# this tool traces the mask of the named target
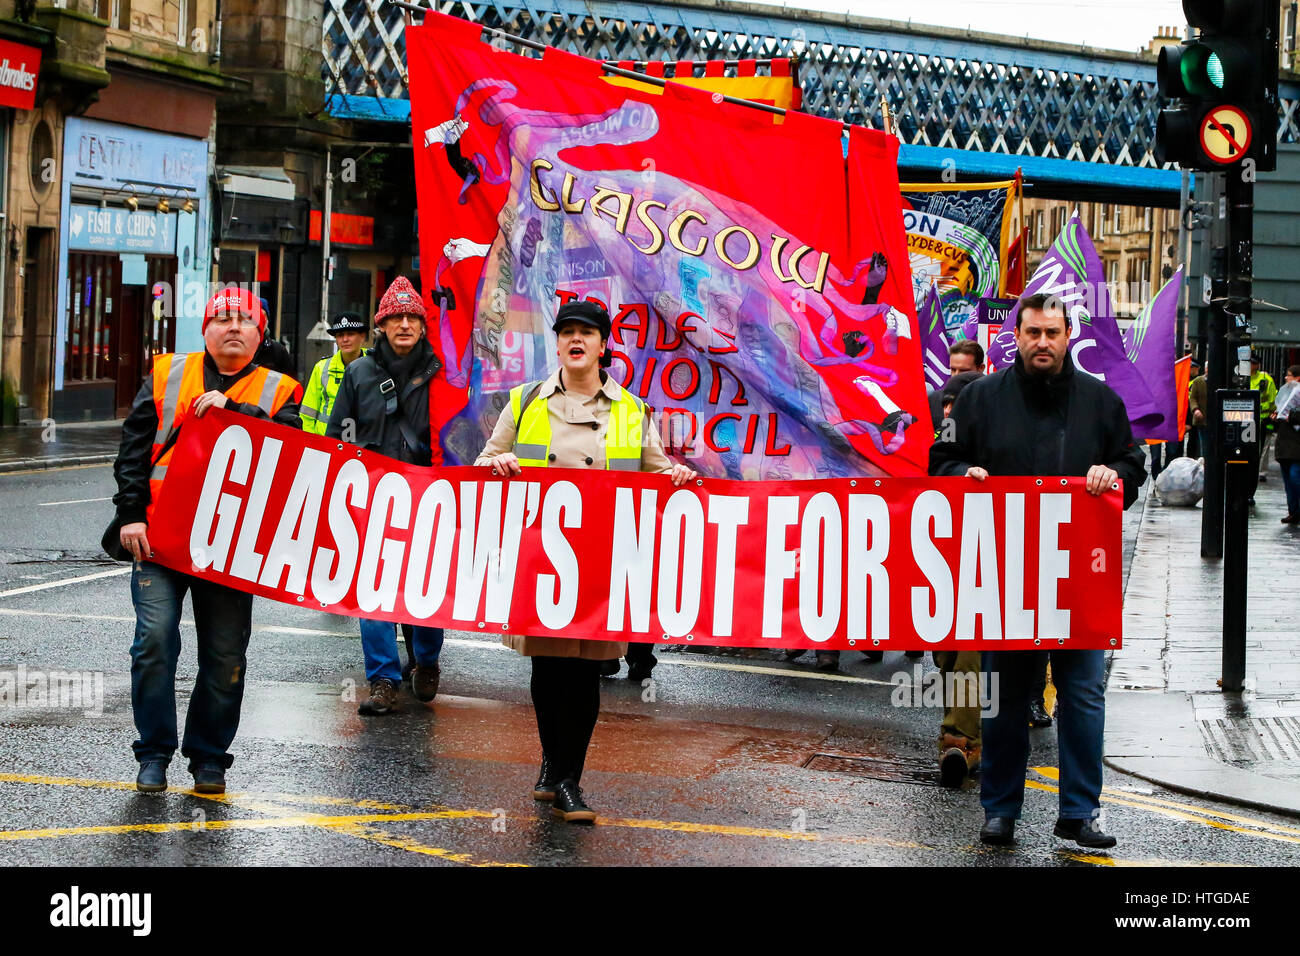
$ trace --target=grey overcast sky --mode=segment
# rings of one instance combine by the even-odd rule
[[[1180,0],[924,0],[920,2],[893,0],[789,0],[785,7],[820,10],[879,18],[931,24],[963,29],[967,27],[981,31],[1130,51],[1144,47],[1160,26],[1177,26],[1181,34],[1185,21]],[[757,0],[770,5],[781,6],[771,0]]]

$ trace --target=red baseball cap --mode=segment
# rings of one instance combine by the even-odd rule
[[[260,302],[247,288],[231,287],[219,291],[210,298],[205,309],[202,326],[204,332],[209,321],[219,315],[238,315],[247,313],[257,320],[259,331],[264,332],[266,327],[267,319]]]

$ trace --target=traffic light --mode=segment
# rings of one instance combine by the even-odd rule
[[[1279,0],[1182,0],[1187,23],[1199,33],[1193,40],[1161,48],[1157,69],[1159,94],[1175,103],[1158,115],[1155,156],[1159,163],[1174,162],[1187,169],[1222,170],[1251,158],[1259,171],[1276,169]]]

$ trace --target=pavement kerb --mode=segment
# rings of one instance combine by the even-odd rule
[[[113,463],[118,456],[116,452],[102,454],[56,458],[28,459],[0,462],[0,474],[38,471],[56,468],[95,464]]]
[[[1288,781],[1262,776],[1208,757],[1199,729],[1192,701],[1187,693],[1152,690],[1125,690],[1108,685],[1106,695],[1106,728],[1103,763],[1119,772],[1183,794],[1300,818],[1300,795]],[[1125,596],[1137,570],[1136,563],[1153,496],[1146,495],[1134,550],[1134,561],[1125,582]],[[1127,741],[1139,741],[1143,753],[1115,753]],[[1155,752],[1161,739],[1172,738],[1163,753]]]
[[[1117,771],[1179,793],[1231,804],[1247,808],[1300,818],[1300,796],[1293,796],[1289,803],[1285,799],[1289,786],[1293,793],[1295,789],[1282,780],[1267,778],[1222,763],[1211,758],[1167,757],[1104,757],[1104,763]],[[1230,780],[1231,788],[1201,785],[1195,782],[1199,776]]]

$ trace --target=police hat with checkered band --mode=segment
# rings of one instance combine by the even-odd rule
[[[327,329],[330,334],[336,336],[343,333],[358,332],[364,333],[369,331],[370,325],[368,320],[359,313],[349,312],[342,312],[333,316]]]

